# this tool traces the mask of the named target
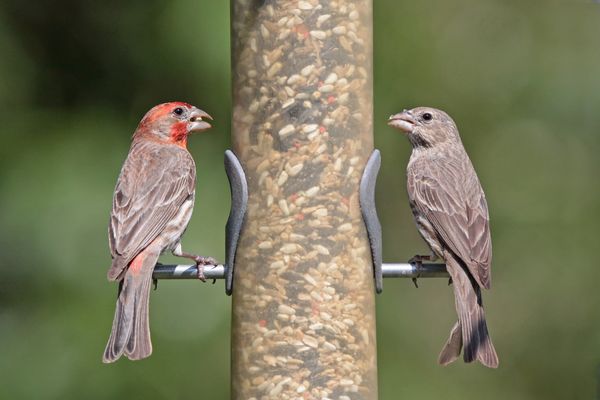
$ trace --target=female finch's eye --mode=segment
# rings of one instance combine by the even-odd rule
[[[432,120],[433,117],[431,113],[424,113],[422,116],[422,117],[425,121],[429,121]]]
[[[177,115],[182,115],[183,113],[183,109],[179,107],[173,110],[173,113]]]

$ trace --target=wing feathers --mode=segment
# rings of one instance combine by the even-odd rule
[[[123,267],[160,234],[169,222],[176,216],[184,202],[193,196],[195,185],[195,166],[192,158],[187,151],[176,146],[167,146],[149,141],[138,141],[133,144],[116,186],[109,228],[109,242],[113,258],[119,256],[127,261]]]
[[[482,287],[489,288],[490,284],[491,245],[488,210],[484,194],[470,161],[460,157],[446,157],[433,162],[417,162],[408,168],[408,179],[410,199],[418,209],[432,224],[440,237],[452,251],[464,261],[475,278]]]

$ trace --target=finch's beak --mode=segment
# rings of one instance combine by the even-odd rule
[[[396,128],[406,133],[412,133],[417,123],[417,121],[412,115],[409,111],[405,110],[403,112],[390,116],[388,121],[388,125],[394,128]]]
[[[189,123],[189,133],[196,132],[201,132],[211,128],[210,124],[203,119],[214,120],[209,114],[204,111],[200,109],[195,108],[190,114]]]

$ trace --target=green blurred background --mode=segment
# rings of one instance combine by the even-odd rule
[[[109,259],[106,230],[114,184],[137,122],[153,104],[170,100],[183,100],[198,105],[215,117],[214,130],[191,139],[189,147],[198,164],[198,202],[183,244],[188,249],[223,259],[224,224],[228,211],[228,185],[222,166],[222,153],[230,144],[229,5],[227,1],[83,1],[73,0],[26,2],[4,0],[0,5],[0,361],[0,399],[226,399],[229,395],[230,298],[224,296],[223,283],[162,282],[151,298],[154,356],[142,362],[103,365],[100,360],[113,316],[116,287],[105,280]],[[384,294],[378,297],[379,399],[593,399],[600,374],[600,270],[595,253],[599,245],[597,225],[600,215],[600,5],[590,1],[415,1],[379,0],[375,2],[375,143],[384,151],[377,196],[384,235],[386,261],[403,261],[427,249],[415,230],[406,198],[404,171],[410,151],[407,140],[384,124],[389,114],[418,105],[441,107],[454,117],[486,191],[491,213],[494,249],[493,291],[485,293],[489,326],[502,362],[497,371],[458,362],[444,369],[436,365],[437,355],[455,318],[451,289],[444,280],[422,280],[417,291],[409,280],[386,280]]]

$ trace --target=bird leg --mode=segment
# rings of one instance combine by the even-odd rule
[[[437,255],[433,254],[429,255],[416,255],[411,258],[408,262],[408,263],[413,264],[416,268],[417,272],[417,276],[412,278],[412,281],[416,288],[418,288],[417,280],[420,276],[420,274],[422,267],[422,262],[425,261],[434,261],[438,259]]]
[[[211,265],[216,266],[218,263],[214,258],[210,257],[201,256],[188,253],[182,252],[181,257],[188,258],[194,260],[197,266],[198,270],[198,279],[204,282],[206,281],[204,274],[204,265]]]
[[[180,243],[172,252],[173,255],[194,260],[198,269],[198,278],[203,282],[207,281],[204,275],[204,265],[211,265],[215,266],[219,263],[214,258],[210,257],[201,256],[185,252],[182,251]]]

